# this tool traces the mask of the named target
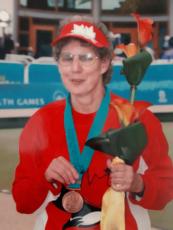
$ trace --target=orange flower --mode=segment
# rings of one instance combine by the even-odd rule
[[[142,19],[139,14],[133,13],[132,16],[136,19],[138,27],[138,41],[140,46],[143,47],[152,39],[153,30],[152,26],[153,24],[153,20],[149,18],[146,18]]]
[[[153,29],[152,24],[153,26],[153,20],[149,18],[142,19],[139,14],[135,13],[130,14],[136,19],[138,32],[138,46],[137,46],[133,43],[129,43],[128,45],[120,44],[115,47],[118,48],[122,50],[125,54],[127,57],[131,57],[135,55],[139,52],[140,48],[143,48],[152,38],[153,33]]]
[[[117,112],[120,119],[124,126],[128,126],[131,123],[137,120],[139,116],[138,111],[135,107],[128,102],[122,101],[124,100],[117,98],[119,99],[114,99],[110,104]]]
[[[131,57],[135,55],[137,52],[137,48],[135,44],[133,43],[129,43],[128,45],[120,44],[115,47],[118,48],[122,50],[125,54],[127,57]]]

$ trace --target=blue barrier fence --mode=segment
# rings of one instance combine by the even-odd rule
[[[54,100],[62,98],[66,95],[66,91],[64,87],[61,82],[59,72],[56,65],[48,64],[31,64],[28,68],[28,74],[29,84],[23,84],[24,67],[21,63],[18,74],[14,73],[18,67],[12,72],[8,68],[8,64],[5,69],[8,74],[8,78],[13,80],[8,82],[14,84],[0,84],[0,109],[37,108],[42,106]],[[154,105],[173,105],[173,65],[169,64],[162,65],[150,65],[141,84],[138,87],[136,95],[136,99],[141,100],[149,101]],[[130,88],[125,78],[121,73],[122,66],[117,65],[113,67],[113,74],[112,79],[108,87],[114,92],[122,97],[129,98],[130,92]],[[20,79],[20,85],[18,80],[16,84],[14,79]]]
[[[4,85],[0,85],[0,109],[17,109],[34,108],[38,108],[52,101],[60,99],[65,97],[67,92],[66,91],[64,87],[61,83],[51,83],[49,84],[22,84]]]
[[[30,63],[28,67],[28,82],[31,83],[46,83],[61,82],[60,75],[58,68],[56,64],[38,64]]]
[[[146,72],[143,80],[139,86],[137,87],[136,98],[136,99],[141,100],[149,101],[150,102],[154,105],[173,105],[173,65],[169,64],[165,64],[163,65],[150,65]],[[117,94],[126,98],[129,98],[130,94],[130,87],[126,80],[125,81],[125,76],[121,75],[121,70],[122,66],[114,66],[113,71],[112,79],[109,85],[110,89]]]
[[[24,83],[24,64],[20,63],[6,62],[0,61],[0,84],[3,84]]]

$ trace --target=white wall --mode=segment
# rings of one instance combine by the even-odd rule
[[[0,0],[0,11],[2,10],[6,10],[10,15],[11,20],[10,24],[8,28],[6,28],[6,33],[11,33],[12,35],[14,31],[13,30],[14,13],[14,5],[16,1],[17,0]],[[2,35],[2,31],[0,27],[0,36]]]

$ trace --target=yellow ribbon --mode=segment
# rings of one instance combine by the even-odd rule
[[[100,224],[101,230],[125,230],[125,192],[119,192],[114,190],[113,188],[109,187],[105,193],[104,194],[102,200],[101,215],[101,219]],[[128,126],[131,121],[132,118],[135,117],[134,118],[138,116],[139,115],[135,113],[134,107],[128,102],[126,103],[122,103],[122,101],[118,99],[111,103],[111,106],[117,111],[120,121],[124,126]],[[112,160],[112,164],[115,164],[124,163],[124,161],[118,157],[116,157]]]
[[[125,230],[125,193],[123,192],[118,192],[109,187],[105,193],[104,194],[102,199],[101,218],[100,227],[101,225],[101,230]],[[112,164],[124,163],[124,161],[118,157],[116,157],[112,160]]]

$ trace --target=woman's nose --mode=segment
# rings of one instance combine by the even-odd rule
[[[82,67],[78,56],[75,56],[72,63],[72,71],[80,71]]]

